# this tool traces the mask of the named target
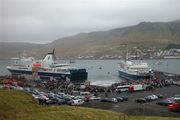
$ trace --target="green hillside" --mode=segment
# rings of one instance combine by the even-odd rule
[[[102,110],[87,108],[80,107],[66,106],[41,106],[37,104],[37,102],[32,99],[31,95],[21,91],[7,90],[0,89],[0,120],[121,120],[122,114],[114,112]],[[140,116],[126,116],[126,120],[179,120],[179,118],[150,117]]]
[[[127,44],[130,46],[145,46],[143,47],[155,46],[158,48],[163,48],[163,49],[170,44],[180,44],[180,20],[176,21],[170,22],[143,22],[133,26],[129,26],[127,27],[114,29],[106,31],[100,31],[87,33],[83,33],[76,35],[63,38],[57,40],[38,49],[33,50],[31,51],[33,54],[38,53],[44,54],[50,51],[54,48],[56,49],[57,56],[64,57],[70,56],[87,55],[92,55],[97,56],[105,54],[119,54],[121,50],[121,44]]]
[[[58,39],[48,44],[44,44],[40,45],[36,44],[14,43],[0,43],[0,59],[15,57],[17,56],[18,52],[22,53],[25,49],[26,50],[28,55],[31,56],[40,57],[42,58],[46,53],[50,52],[54,47],[56,50],[56,55],[60,58],[73,57],[82,56],[86,56],[91,55],[99,57],[105,54],[113,55],[122,53],[121,52],[122,48],[121,44],[128,44],[131,48],[135,46],[137,47],[141,46],[146,47],[153,46],[164,49],[165,48],[169,45],[172,44],[176,45],[180,44],[180,20],[176,20],[178,21],[166,22],[143,22],[133,26],[129,26],[121,28],[114,29],[106,31],[98,31],[86,33],[81,33],[76,35],[70,36],[63,38]]]

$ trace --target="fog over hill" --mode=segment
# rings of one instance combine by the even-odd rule
[[[27,43],[17,42],[0,42],[0,59],[9,59],[13,57],[17,57],[24,52],[35,49],[35,48],[42,47],[42,45],[40,44]]]
[[[101,55],[105,53],[112,54],[117,54],[120,52],[121,48],[120,44],[124,44],[125,43],[131,45],[137,46],[141,45],[145,46],[149,46],[151,45],[163,48],[172,43],[175,44],[180,44],[180,20],[175,20],[177,21],[167,22],[143,22],[133,26],[129,26],[127,27],[114,29],[106,31],[99,31],[87,33],[81,33],[76,35],[58,39],[54,41],[51,43],[43,45],[34,44],[18,43],[1,43],[0,51],[0,58],[8,58],[13,57],[19,52],[23,52],[21,51],[26,50],[28,54],[35,56],[41,56],[49,52],[54,48],[56,49],[56,53],[59,58],[72,57],[70,56],[92,55],[97,56]]]

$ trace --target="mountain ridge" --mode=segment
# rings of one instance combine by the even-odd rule
[[[180,44],[180,20],[174,20],[176,21],[168,22],[142,22],[136,25],[129,26],[120,28],[117,28],[105,31],[95,31],[87,33],[81,33],[67,37],[62,38],[55,40],[51,43],[38,46],[31,48],[33,49],[28,49],[28,54],[32,55],[37,57],[37,56],[45,54],[52,50],[54,47],[56,50],[56,54],[62,58],[67,58],[71,57],[88,55],[99,56],[106,53],[107,54],[120,54],[121,49],[120,45],[125,43],[134,46],[141,46],[139,45],[148,46],[155,46],[160,48],[164,48],[169,44]]]

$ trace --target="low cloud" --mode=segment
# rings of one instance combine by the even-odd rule
[[[3,42],[7,41],[11,42],[18,41],[28,42],[45,43],[50,42],[58,38],[75,34],[82,32],[88,32],[93,31],[106,30],[136,24],[140,22],[147,21],[168,21],[180,19],[180,14],[177,12],[180,11],[180,0],[0,0],[0,13],[1,17],[0,28],[0,41]]]

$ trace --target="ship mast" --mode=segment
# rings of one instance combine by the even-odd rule
[[[126,48],[126,55],[125,62],[127,62],[128,58],[128,46],[129,45],[125,44]]]
[[[127,62],[128,58],[128,45],[126,44],[120,44],[126,47],[126,51],[125,58],[125,64]]]

